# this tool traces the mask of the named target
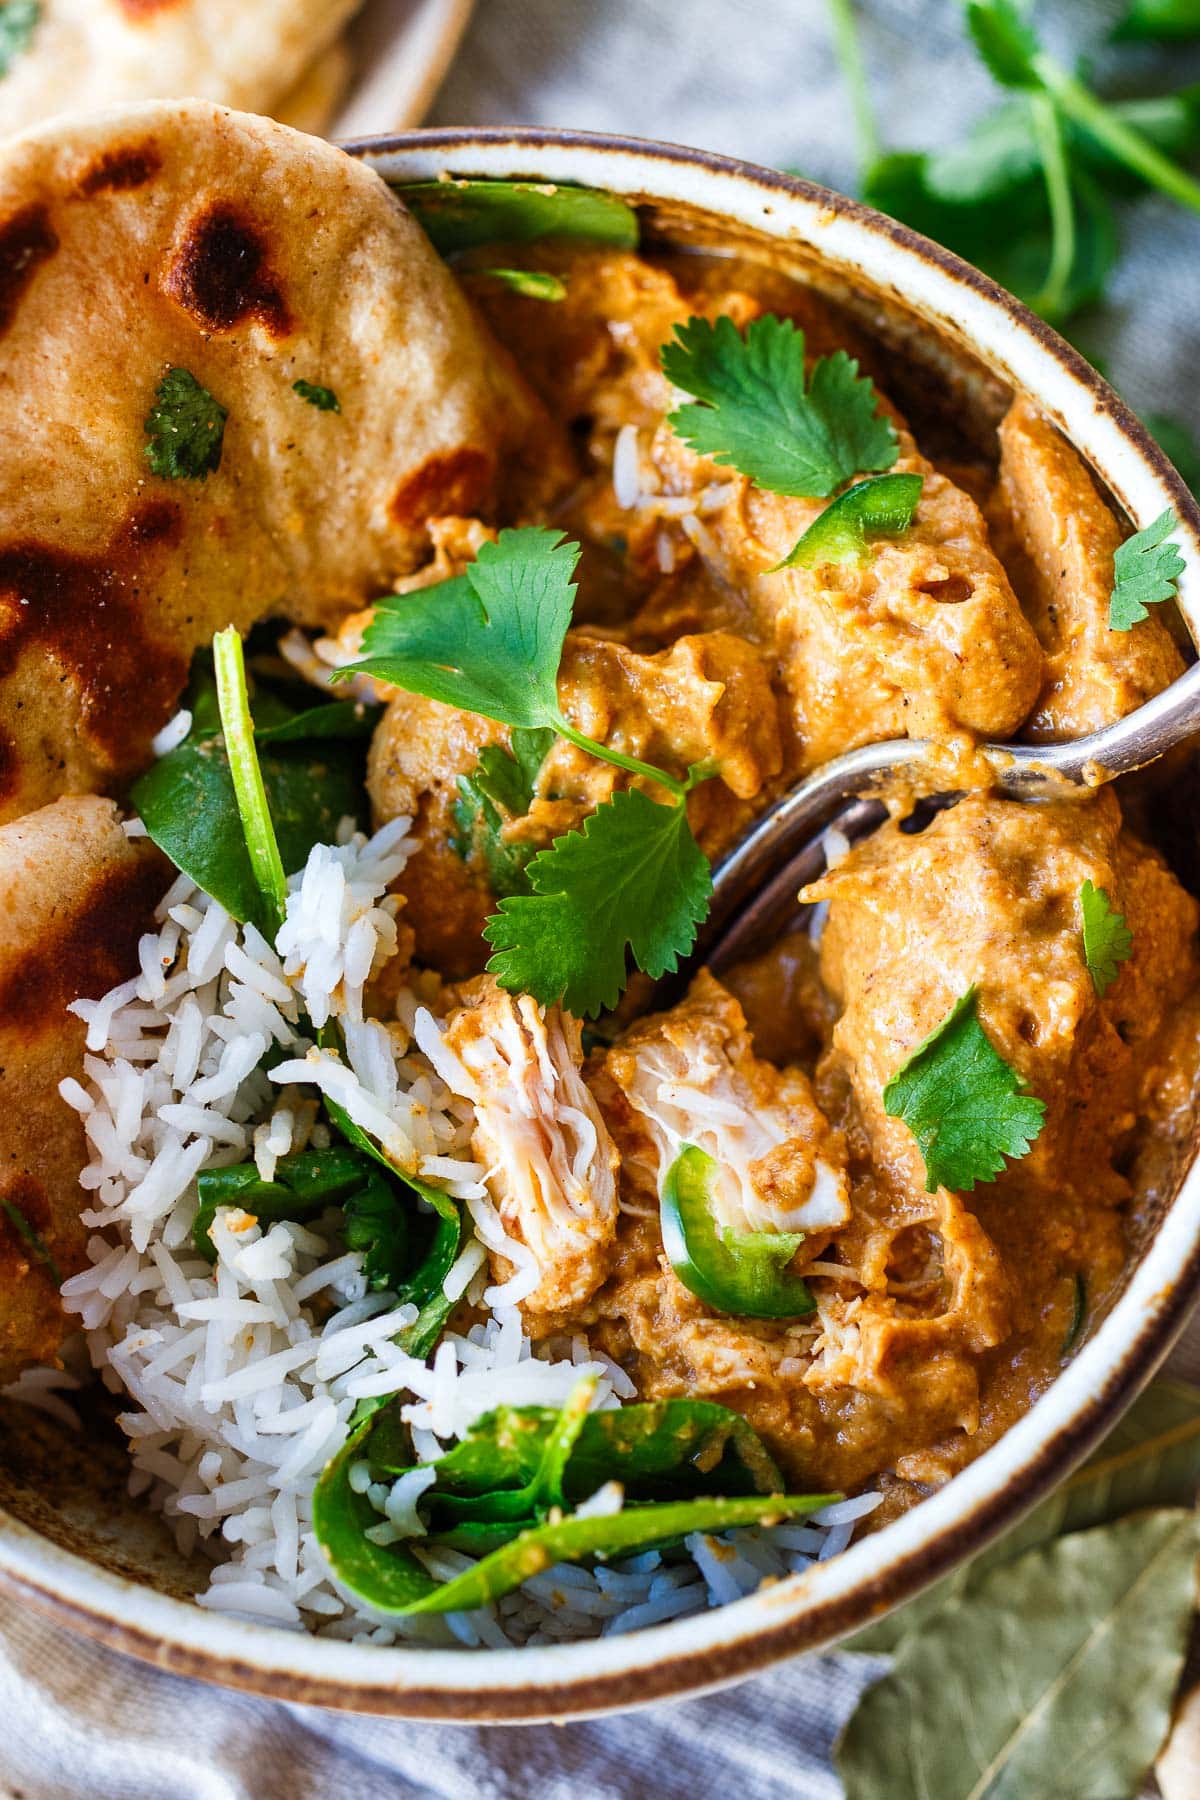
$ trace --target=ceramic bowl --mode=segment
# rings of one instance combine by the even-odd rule
[[[936,1495],[840,1556],[731,1606],[618,1638],[512,1652],[378,1648],[300,1636],[207,1613],[190,1602],[197,1576],[176,1554],[161,1522],[124,1496],[125,1454],[98,1411],[79,1439],[19,1407],[0,1411],[0,1581],[21,1600],[83,1633],[170,1670],[296,1702],[442,1721],[546,1720],[623,1709],[729,1682],[796,1653],[831,1644],[951,1569],[1029,1508],[1095,1445],[1161,1361],[1183,1324],[1200,1272],[1200,1177],[1194,1142],[1131,1265],[1119,1300],[1057,1381],[1008,1434]],[[640,205],[649,235],[681,245],[733,247],[783,266],[831,295],[896,351],[896,399],[926,415],[942,405],[983,440],[1014,388],[1026,391],[1056,420],[1132,524],[1140,528],[1173,506],[1187,567],[1179,588],[1182,614],[1200,641],[1200,514],[1178,476],[1119,398],[1069,346],[987,278],[909,230],[849,200],[795,179],[693,150],[567,131],[435,131],[356,142],[350,152],[399,181],[453,174],[583,183],[617,192]]]

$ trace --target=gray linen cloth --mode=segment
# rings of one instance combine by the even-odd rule
[[[34,1800],[304,1800],[479,1796],[481,1800],[689,1800],[736,1793],[738,1800],[835,1800],[841,1790],[830,1761],[831,1744],[862,1688],[883,1665],[837,1654],[798,1660],[719,1695],[590,1723],[523,1728],[453,1728],[354,1718],[252,1699],[179,1680],[97,1648],[0,1599],[0,1795]],[[483,0],[433,113],[436,124],[562,124],[658,137],[803,171],[834,186],[853,187],[857,157],[822,0]],[[1115,285],[1111,323],[1088,336],[1135,408],[1172,410],[1200,427],[1200,401],[1191,382],[1200,331],[1192,290],[1200,226],[1166,202],[1146,201],[1122,224],[1127,255]],[[916,148],[950,141],[995,100],[995,89],[964,45],[957,0],[861,0],[865,49],[883,135],[889,147]],[[1093,4],[1051,10],[1050,37],[1085,30],[1095,42],[1119,8]],[[1170,1366],[1179,1374],[1200,1375],[1199,1322]],[[1134,70],[1154,66],[1135,53]]]

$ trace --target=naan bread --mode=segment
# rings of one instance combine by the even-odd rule
[[[555,479],[557,438],[508,356],[496,346],[418,227],[376,174],[325,143],[202,102],[159,102],[44,128],[0,147],[0,776],[0,821],[67,792],[114,791],[149,759],[149,740],[176,708],[193,650],[231,621],[243,630],[268,613],[329,625],[429,556],[427,521],[434,515],[488,513],[517,486],[527,514],[542,481]],[[187,369],[228,410],[219,469],[202,479],[163,479],[150,471],[145,425],[166,370]],[[292,390],[298,378],[334,390],[341,412],[319,410]],[[535,439],[539,473],[527,476]]]
[[[343,39],[325,49],[296,84],[268,109],[273,117],[296,130],[312,133],[324,133],[348,91],[355,69],[355,60],[348,43]]]
[[[25,1233],[34,1232],[64,1278],[86,1264],[86,1231],[78,1216],[87,1199],[79,1188],[79,1171],[89,1159],[81,1120],[58,1095],[59,1081],[82,1074],[85,1026],[65,1009],[77,997],[97,998],[137,970],[137,944],[172,876],[171,868],[147,840],[127,840],[111,801],[82,796],[63,800],[0,828],[0,1124],[0,1385],[13,1378],[25,1362],[49,1360],[57,1350],[66,1329],[53,1274]]]
[[[41,0],[41,12],[26,49],[14,56],[7,74],[0,77],[0,132],[17,132],[54,115],[163,96],[198,96],[237,107],[266,112],[303,76],[318,55],[331,44],[361,0]]]

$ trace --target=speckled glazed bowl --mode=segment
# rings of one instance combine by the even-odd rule
[[[626,1708],[732,1681],[785,1657],[833,1642],[944,1574],[1027,1509],[1093,1447],[1161,1361],[1185,1319],[1200,1277],[1200,1176],[1194,1143],[1128,1272],[1124,1292],[1067,1369],[1020,1423],[941,1492],[838,1558],[720,1610],[604,1641],[509,1652],[382,1649],[295,1635],[204,1612],[189,1600],[198,1578],[177,1555],[161,1522],[125,1496],[125,1452],[100,1408],[89,1413],[82,1440],[23,1408],[0,1409],[0,1582],[23,1602],[97,1639],[174,1671],[297,1702],[444,1721],[532,1721]],[[1179,603],[1193,636],[1200,642],[1200,514],[1175,472],[1115,394],[1060,338],[982,275],[915,234],[849,200],[781,175],[692,150],[568,132],[426,131],[351,146],[385,177],[402,181],[452,174],[581,183],[613,190],[640,205],[648,236],[681,245],[730,247],[772,261],[827,292],[896,352],[894,396],[920,418],[941,408],[984,439],[1014,388],[1027,391],[1059,424],[1136,527],[1173,506],[1186,563]]]

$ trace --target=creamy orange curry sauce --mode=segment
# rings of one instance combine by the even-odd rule
[[[796,1484],[887,1487],[890,1513],[945,1480],[1030,1406],[1112,1294],[1129,1254],[1135,1196],[1150,1193],[1190,1113],[1196,1025],[1196,902],[1127,821],[1111,789],[1067,803],[1024,806],[979,789],[917,831],[899,814],[803,896],[819,905],[819,945],[801,931],[720,982],[704,972],[678,1007],[635,1021],[637,986],[581,1071],[612,1138],[616,1207],[604,1194],[553,1244],[539,1225],[545,1279],[524,1307],[532,1335],[544,1341],[583,1331],[628,1371],[642,1396],[709,1395],[747,1415]],[[1181,641],[1159,615],[1119,634],[1106,621],[1120,526],[1073,450],[1029,402],[1018,398],[1001,424],[994,467],[937,468],[886,399],[887,369],[820,300],[770,271],[739,261],[549,247],[510,258],[566,277],[566,298],[544,306],[468,273],[466,283],[555,421],[567,495],[551,518],[582,540],[581,603],[559,676],[565,716],[581,730],[678,774],[705,758],[721,773],[689,799],[698,841],[714,857],[802,773],[862,743],[908,734],[943,740],[960,757],[977,738],[1051,741],[1092,731],[1135,707],[1182,672]],[[659,348],[688,316],[728,314],[740,327],[767,310],[802,324],[813,355],[847,345],[878,380],[902,441],[897,468],[926,478],[913,528],[851,563],[773,571],[824,503],[777,496],[696,455],[664,421],[675,397],[660,369]],[[369,791],[378,820],[413,812],[424,844],[403,877],[414,961],[463,986],[450,1041],[461,1049],[519,1012],[485,975],[481,927],[495,903],[483,865],[455,850],[452,805],[483,744],[508,742],[505,727],[395,692],[372,744]],[[908,1125],[884,1112],[884,1085],[972,983],[987,1036],[1048,1113],[1030,1154],[972,1192],[927,1191],[922,1157]],[[793,1322],[721,1316],[681,1284],[664,1254],[657,1203],[665,1163],[681,1139],[723,1145],[740,1191],[726,1198],[740,1227],[805,1223],[792,1270],[807,1277],[818,1310]],[[629,778],[560,741],[542,765],[529,813],[506,824],[508,839],[545,845]],[[1078,894],[1089,879],[1127,919],[1134,950],[1102,999],[1084,960]],[[435,527],[436,557],[413,587],[458,571],[486,528],[450,516]],[[317,649],[330,663],[351,660],[362,617]],[[531,1242],[535,1224],[514,1192],[505,1223]]]
[[[579,1141],[535,1144],[525,1168],[578,1156],[591,1173],[557,1220],[530,1176],[499,1195],[507,1229],[537,1250],[543,1280],[523,1306],[530,1334],[545,1343],[581,1332],[627,1369],[641,1396],[708,1395],[745,1414],[798,1487],[885,1486],[891,1513],[947,1479],[1032,1404],[1111,1296],[1128,1258],[1138,1210],[1152,1201],[1190,1116],[1196,1031],[1197,905],[1108,790],[1070,802],[1020,806],[980,787],[919,830],[896,814],[805,893],[820,933],[799,931],[720,981],[705,971],[671,1011],[650,1015],[636,981],[619,1014],[585,1039],[569,1017],[545,1026]],[[581,540],[580,605],[558,678],[564,716],[583,732],[680,776],[701,760],[719,770],[687,803],[698,842],[714,858],[801,775],[853,746],[905,735],[939,739],[962,764],[977,739],[1049,741],[1086,733],[1130,711],[1181,673],[1183,637],[1158,612],[1125,633],[1108,629],[1107,610],[1121,528],[1074,452],[1029,402],[1017,399],[1002,422],[992,465],[938,468],[887,400],[887,364],[820,300],[771,271],[742,261],[555,247],[505,251],[504,262],[565,276],[566,298],[543,305],[466,269],[465,284],[549,413],[538,484],[558,483],[556,506],[516,494],[507,523],[547,518]],[[658,358],[674,327],[697,313],[745,324],[767,310],[802,324],[813,356],[847,346],[877,380],[902,442],[896,469],[925,477],[912,529],[872,543],[862,561],[775,570],[825,503],[771,494],[691,451],[665,421],[675,400]],[[506,1033],[531,1060],[542,1053],[542,1023],[484,974],[483,924],[496,905],[484,860],[458,843],[453,806],[484,745],[509,743],[506,727],[357,677],[387,704],[370,750],[369,789],[376,822],[412,813],[422,846],[401,878],[409,960],[449,1026],[446,1043],[465,1060]],[[908,1124],[884,1111],[883,1087],[972,984],[990,1042],[1048,1110],[1032,1152],[968,1194],[928,1188],[922,1155]],[[718,1214],[738,1229],[802,1231],[791,1272],[806,1278],[817,1310],[797,1319],[745,1320],[712,1309],[679,1282],[663,1250],[658,1203],[664,1168],[681,1141],[706,1145],[722,1165]],[[630,777],[559,740],[541,765],[528,813],[505,822],[507,842],[546,846]],[[1078,899],[1084,881],[1103,889],[1132,932],[1132,953],[1102,998],[1084,958]],[[451,483],[430,561],[401,591],[458,573],[495,526],[457,513]],[[358,614],[308,652],[328,665],[354,660],[366,617]],[[612,1143],[598,1157],[586,1131],[596,1106]],[[490,1163],[486,1103],[475,1150]]]

